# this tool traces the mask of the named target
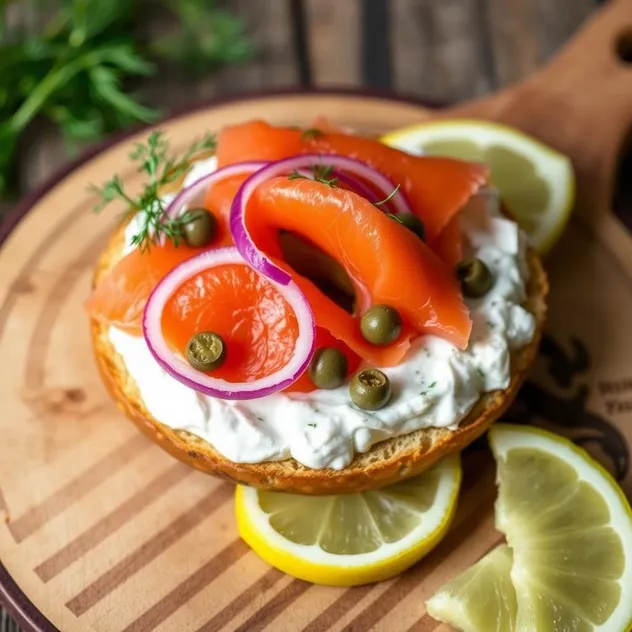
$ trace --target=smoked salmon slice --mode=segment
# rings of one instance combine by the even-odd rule
[[[141,336],[143,311],[151,293],[162,279],[178,265],[199,253],[201,249],[192,249],[183,244],[176,248],[169,240],[162,246],[155,245],[146,252],[134,250],[121,259],[102,279],[86,303],[86,308],[96,320],[123,330],[132,335]],[[229,228],[228,218],[232,201],[238,189],[248,176],[239,174],[218,182],[209,188],[205,196],[204,206],[213,212],[218,222],[218,236],[212,244],[212,248],[233,245],[233,240]]]
[[[458,262],[462,260],[462,246],[463,244],[461,222],[458,213],[448,223],[439,235],[429,241],[428,245],[431,249],[450,269],[454,269]]]
[[[296,129],[276,127],[262,121],[254,121],[224,128],[218,136],[217,155],[219,167],[243,161],[258,160],[274,161],[303,153],[337,154],[359,160],[366,163],[392,180],[395,185],[399,184],[413,210],[425,224],[427,236],[431,240],[441,233],[451,219],[488,180],[489,172],[486,166],[450,158],[413,156],[372,139],[322,130],[317,133],[306,133]]]
[[[244,383],[273,374],[288,363],[294,351],[299,333],[299,326],[293,309],[274,283],[260,274],[244,262],[243,264],[228,264],[208,269],[194,276],[180,286],[168,300],[162,316],[162,330],[167,342],[185,357],[187,344],[192,336],[202,331],[211,331],[220,335],[226,344],[227,353],[225,363],[211,373],[214,377],[234,383]]]
[[[179,264],[198,254],[200,250],[187,247],[183,245],[176,247],[169,241],[162,246],[155,246],[146,251],[135,249],[122,258],[101,280],[86,302],[86,308],[93,318],[105,324],[116,327],[132,335],[142,336],[142,316],[149,296],[161,280]]]
[[[316,347],[333,346],[343,350],[349,361],[349,372],[355,371],[362,360],[377,366],[394,366],[402,360],[416,334],[437,335],[464,349],[467,345],[472,324],[452,268],[461,257],[461,231],[458,212],[488,179],[485,167],[450,159],[413,157],[369,139],[347,135],[324,121],[317,122],[321,131],[308,135],[296,129],[276,127],[257,121],[224,129],[220,134],[217,154],[219,166],[254,160],[274,161],[301,153],[338,154],[364,161],[400,185],[412,208],[426,224],[427,243],[352,190],[309,179],[274,178],[258,186],[246,208],[246,226],[255,243],[280,267],[289,272],[309,303],[316,322]],[[163,333],[170,344],[184,354],[189,338],[200,331],[211,330],[222,335],[230,352],[224,365],[212,374],[229,381],[246,382],[270,375],[288,362],[295,346],[298,327],[295,314],[276,286],[245,263],[206,270],[182,285],[169,300],[163,316]],[[119,261],[101,281],[86,303],[93,318],[135,335],[142,335],[142,317],[148,298],[160,281],[179,264],[198,254],[201,250],[167,243],[144,252],[136,249]],[[291,268],[282,245],[284,235],[297,238],[316,250],[302,250],[303,260],[321,263],[326,276],[334,271],[337,288],[355,295],[355,307],[337,302],[310,279]],[[405,323],[399,339],[386,347],[372,345],[361,336],[359,318],[365,309],[375,304],[387,304],[398,310]],[[239,174],[217,182],[205,193],[204,206],[215,214],[220,230],[211,248],[233,245],[229,219],[232,202],[248,174]],[[306,372],[287,391],[306,392],[315,389]],[[323,263],[318,252],[330,260]]]
[[[238,174],[219,181],[212,185],[207,191],[204,200],[204,207],[213,213],[218,223],[218,237],[212,244],[213,248],[233,245],[233,240],[229,226],[229,215],[232,202],[237,192],[243,183],[251,174]]]
[[[467,347],[471,326],[468,310],[463,302],[459,286],[453,274],[418,237],[363,198],[355,193],[310,180],[291,180],[286,177],[278,177],[262,183],[256,190],[246,209],[246,223],[253,241],[265,252],[276,259],[283,258],[277,235],[281,229],[306,238],[341,264],[352,280],[359,279],[370,295],[372,304],[387,304],[398,310],[405,322],[417,332],[437,335],[462,348]],[[353,332],[343,331],[344,325],[336,322],[342,308],[335,310],[335,303],[318,290],[318,301],[315,294],[304,290],[305,281],[294,276],[294,280],[306,294],[314,312],[317,325],[324,326],[366,360],[384,364],[383,349],[369,344],[361,338],[356,319]],[[325,325],[323,321],[336,311],[338,315]]]

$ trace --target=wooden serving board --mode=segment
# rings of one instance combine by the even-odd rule
[[[115,222],[111,216],[94,217],[89,211],[95,199],[86,189],[118,172],[132,186],[140,180],[127,158],[132,143],[145,137],[144,131],[100,150],[21,206],[17,221],[6,224],[0,258],[0,448],[0,571],[0,596],[28,629],[107,632],[184,631],[415,631],[448,630],[425,615],[424,600],[440,585],[502,541],[493,526],[493,466],[484,445],[473,446],[464,456],[466,474],[458,515],[448,537],[417,566],[396,579],[378,585],[344,590],[313,586],[269,568],[239,540],[233,518],[232,487],[178,463],[145,438],[116,409],[99,380],[92,356],[88,322],[81,306],[89,291],[93,264]],[[482,108],[476,115],[511,119],[537,135],[540,128],[546,140],[569,152],[577,164],[583,203],[564,236],[546,262],[551,279],[550,322],[533,378],[524,388],[510,416],[514,422],[537,422],[573,437],[605,463],[632,497],[632,477],[629,461],[632,428],[632,239],[609,212],[612,173],[587,169],[585,158],[574,152],[583,146],[579,139],[544,123],[549,111],[533,108],[542,125],[525,115],[504,117],[502,109]],[[307,125],[317,114],[372,134],[415,122],[430,114],[420,105],[399,100],[331,93],[278,95],[221,103],[175,117],[162,125],[177,148],[184,148],[204,131],[253,117],[263,117],[275,123]],[[629,0],[614,3],[631,9]]]

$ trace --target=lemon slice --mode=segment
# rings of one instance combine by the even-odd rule
[[[466,160],[484,162],[491,167],[491,182],[500,192],[503,201],[511,214],[527,233],[533,246],[541,253],[548,251],[560,236],[570,216],[574,202],[575,184],[573,169],[569,159],[551,148],[513,128],[501,124],[481,121],[455,119],[423,123],[390,132],[380,139],[386,144],[413,153],[422,153],[430,155],[446,155]]]
[[[510,577],[512,565],[512,550],[504,544],[494,549],[477,563],[463,572],[444,586],[425,603],[429,615],[464,632],[514,632],[517,606],[515,590]]]
[[[460,457],[450,457],[420,476],[396,483],[381,490],[338,496],[305,496],[264,491],[242,486],[237,487],[235,502],[237,522],[240,535],[257,554],[271,565],[290,575],[313,583],[336,586],[350,586],[376,582],[395,576],[416,562],[437,544],[448,529],[456,507],[461,478]]]
[[[496,526],[504,532],[511,547],[501,546],[445,585],[426,602],[427,611],[431,616],[466,632],[627,632],[632,629],[632,510],[621,489],[605,470],[583,450],[561,437],[539,429],[498,424],[490,432],[490,441],[498,466],[497,476],[499,494],[496,505]]]
[[[499,491],[496,507],[496,525],[506,536],[515,556],[511,576],[517,596],[516,632],[538,631],[627,632],[632,624],[632,510],[621,489],[605,470],[584,451],[565,439],[542,430],[497,424],[490,432],[490,441],[498,467],[497,476]]]

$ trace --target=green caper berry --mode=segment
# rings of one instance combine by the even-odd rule
[[[456,275],[461,284],[464,295],[470,298],[479,298],[485,295],[491,288],[493,284],[493,280],[491,272],[484,262],[476,258],[466,259],[458,263],[456,267]]]
[[[194,208],[186,212],[186,220],[183,224],[182,228],[184,240],[189,247],[203,247],[209,245],[216,237],[218,228],[217,221],[214,215],[209,211],[203,208]]]
[[[387,404],[391,397],[392,392],[391,385],[389,378],[380,370],[371,368],[362,370],[353,377],[350,383],[349,390],[351,399],[357,407],[366,410],[378,410]]]
[[[396,216],[399,222],[419,237],[423,241],[425,241],[426,233],[424,224],[421,219],[412,213],[402,213]]]
[[[402,320],[398,311],[387,305],[375,305],[365,312],[360,321],[360,327],[363,337],[370,343],[377,346],[381,346],[390,344],[396,340],[400,335],[402,330]]]
[[[347,358],[343,352],[336,348],[332,347],[323,347],[316,351],[309,366],[308,373],[312,382],[317,388],[326,389],[333,389],[342,385],[345,380],[348,368],[348,363]]]
[[[224,341],[218,334],[211,332],[202,332],[195,335],[189,340],[186,350],[187,358],[192,367],[200,371],[212,371],[218,369],[224,362],[226,355],[226,347]]]

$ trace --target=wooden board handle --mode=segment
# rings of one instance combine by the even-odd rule
[[[580,206],[585,209],[608,209],[610,204],[618,159],[622,145],[632,130],[632,64],[627,64],[620,58],[619,49],[627,44],[632,52],[632,0],[611,0],[548,64],[530,77],[491,96],[450,110],[449,116],[472,116],[501,121],[514,126],[540,139],[571,157],[577,172]]]

